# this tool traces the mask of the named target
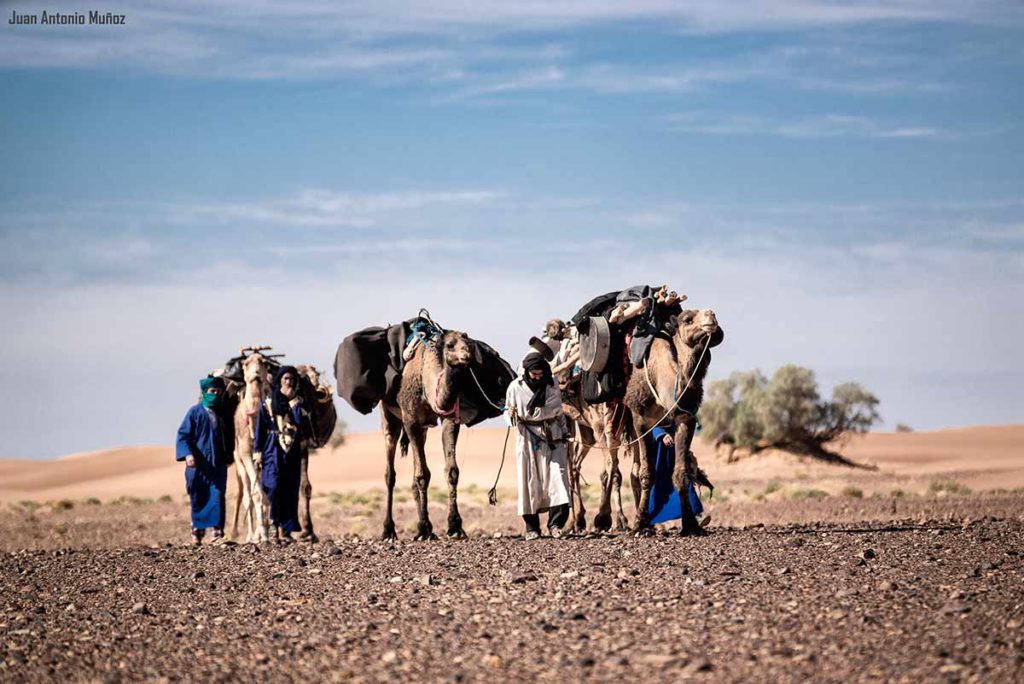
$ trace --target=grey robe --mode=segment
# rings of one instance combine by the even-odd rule
[[[562,410],[561,395],[557,385],[551,385],[547,388],[546,405],[542,408],[530,412],[526,407],[533,393],[520,376],[509,385],[506,395],[507,407],[515,406],[519,419],[516,430],[516,453],[518,496],[518,511],[520,515],[540,513],[556,506],[570,503],[569,493],[565,419]],[[506,422],[510,422],[506,411]]]

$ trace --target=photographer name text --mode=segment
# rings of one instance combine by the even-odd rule
[[[25,14],[13,9],[8,24],[13,25],[53,25],[57,26],[82,25],[125,25],[127,15],[110,12],[92,11],[86,13],[77,12],[67,13],[60,13],[43,11],[39,14]]]

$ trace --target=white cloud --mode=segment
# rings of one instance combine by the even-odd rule
[[[773,119],[757,116],[743,116],[724,113],[696,112],[684,112],[666,116],[670,130],[681,132],[714,135],[749,135],[772,136],[797,139],[804,138],[852,137],[913,139],[922,138],[952,138],[961,135],[937,126],[914,125],[910,126],[889,124],[869,117],[844,114],[833,114],[795,119]]]

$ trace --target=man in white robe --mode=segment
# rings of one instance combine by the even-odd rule
[[[570,504],[566,442],[567,432],[561,401],[561,393],[552,378],[550,365],[538,352],[532,352],[523,360],[523,374],[510,384],[506,396],[506,419],[516,430],[516,454],[518,489],[518,510],[526,525],[525,539],[530,540],[540,537],[539,513],[548,512],[548,529],[553,537],[560,537],[568,517]]]

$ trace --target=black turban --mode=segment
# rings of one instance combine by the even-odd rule
[[[545,405],[547,388],[553,381],[551,368],[548,362],[540,353],[535,351],[527,355],[523,360],[524,376],[525,383],[534,393],[527,405],[528,410],[540,409]],[[530,377],[530,371],[543,370],[543,377],[536,380]]]

